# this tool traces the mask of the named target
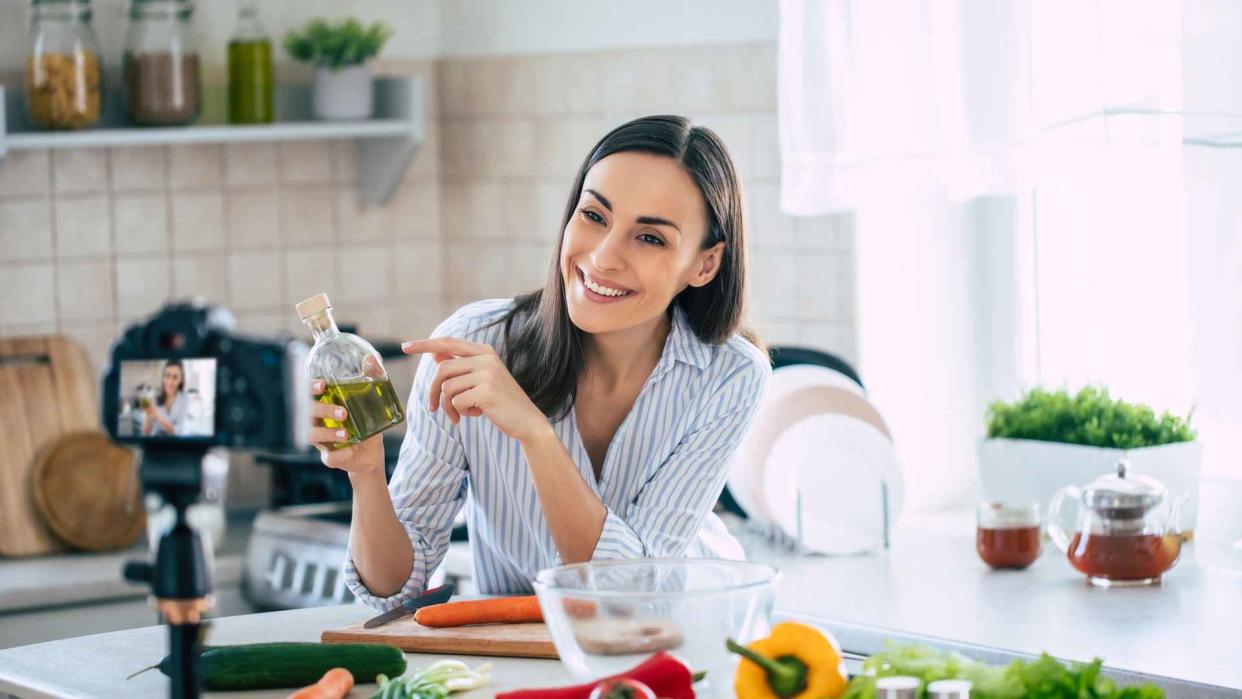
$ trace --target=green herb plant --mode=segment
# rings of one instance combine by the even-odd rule
[[[291,57],[298,61],[335,70],[364,63],[378,54],[392,33],[392,29],[380,21],[367,26],[355,19],[350,18],[334,24],[326,19],[313,19],[301,30],[292,31],[284,38],[284,45]]]
[[[1051,391],[1035,388],[1014,403],[994,402],[987,408],[987,437],[1047,441],[1108,448],[1129,449],[1192,441],[1197,434],[1189,425],[1190,415],[1183,419],[1166,412],[1158,417],[1150,407],[1111,398],[1106,387],[1087,386],[1073,396],[1065,390]]]

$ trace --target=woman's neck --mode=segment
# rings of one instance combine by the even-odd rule
[[[634,327],[612,332],[591,334],[587,337],[586,350],[586,366],[588,378],[605,390],[611,390],[634,383],[645,381],[660,359],[667,337],[672,328],[669,314],[661,314],[650,321]]]

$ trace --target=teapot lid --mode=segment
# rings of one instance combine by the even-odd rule
[[[1086,487],[1083,492],[1083,503],[1094,509],[1125,509],[1136,508],[1147,509],[1160,503],[1166,494],[1165,486],[1155,479],[1130,473],[1130,462],[1123,458],[1117,462],[1116,473],[1101,477]]]

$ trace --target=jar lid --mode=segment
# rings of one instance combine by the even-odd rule
[[[1166,494],[1166,489],[1163,484],[1152,478],[1131,473],[1129,460],[1123,458],[1117,462],[1116,473],[1101,477],[1087,486],[1083,493],[1083,503],[1088,507],[1107,510],[1140,508],[1145,510],[1160,503]]]
[[[295,308],[300,320],[305,320],[324,311],[332,308],[328,296],[324,293],[320,293],[296,304]]]

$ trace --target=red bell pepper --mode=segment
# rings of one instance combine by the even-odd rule
[[[692,699],[696,696],[693,687],[696,677],[682,660],[671,654],[662,651],[653,655],[642,663],[628,671],[585,684],[558,688],[518,690],[496,694],[496,699],[588,699],[593,689],[601,682],[626,678],[636,680],[646,685],[659,697],[670,699]]]

